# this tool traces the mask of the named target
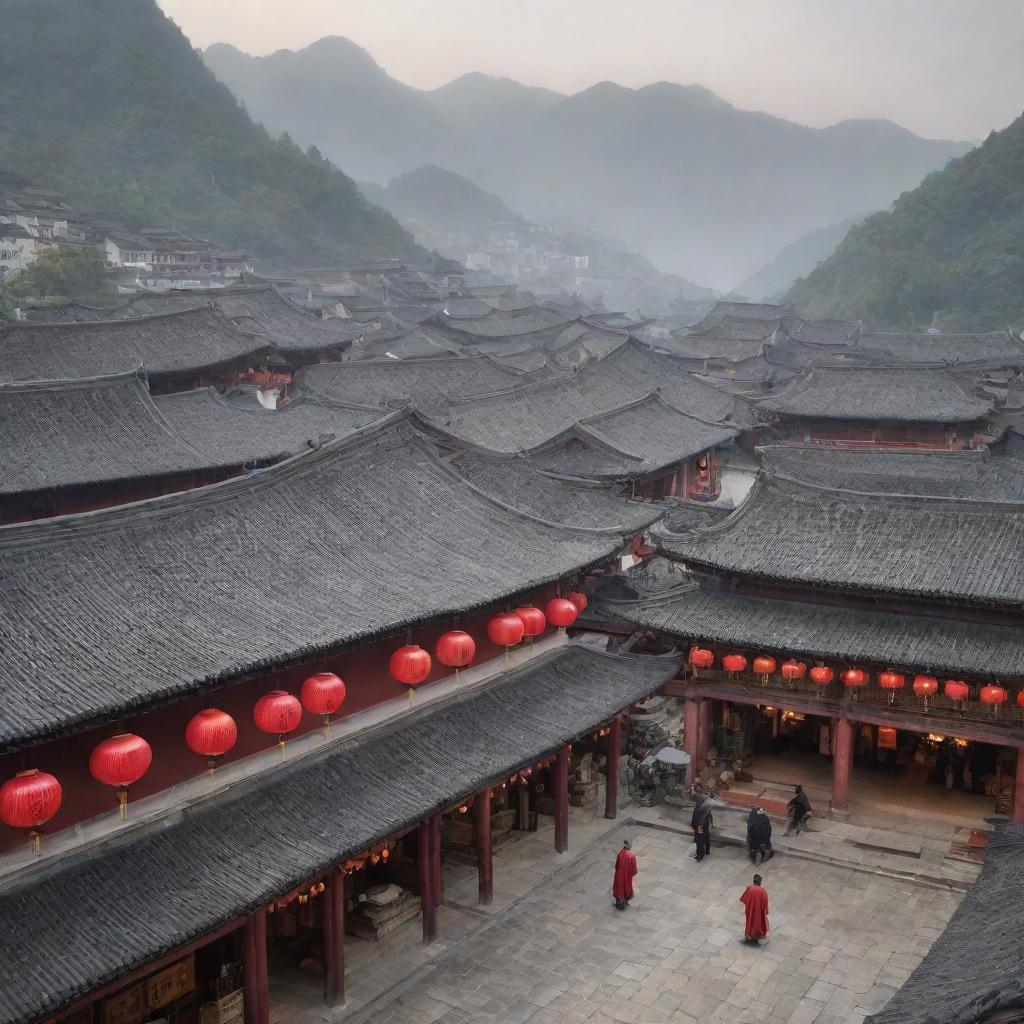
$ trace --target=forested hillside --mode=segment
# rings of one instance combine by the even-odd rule
[[[900,197],[891,212],[876,214],[851,231],[833,255],[790,291],[789,298],[805,313],[862,319],[874,326],[901,329],[936,327],[949,331],[998,329],[1009,323],[1020,323],[1024,290],[1024,120],[1022,116],[1004,130],[992,134],[982,145],[929,177],[916,189]]]
[[[4,37],[3,86],[0,90],[0,166],[62,191],[70,201],[137,231],[148,226],[168,226],[246,250],[272,263],[309,265],[382,256],[412,257],[418,253],[410,237],[391,216],[364,201],[353,181],[312,150],[305,153],[287,138],[273,139],[250,118],[224,85],[218,82],[176,26],[149,0],[4,0],[2,21]]]

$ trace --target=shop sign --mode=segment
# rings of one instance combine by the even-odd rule
[[[188,957],[105,1001],[102,1006],[100,1024],[137,1024],[152,1012],[192,992],[195,986],[195,970],[194,957]]]

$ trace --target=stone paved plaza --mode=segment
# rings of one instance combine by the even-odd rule
[[[761,870],[771,899],[770,938],[757,949],[741,943],[743,919],[738,897],[754,871],[743,851],[727,845],[713,849],[711,859],[696,863],[688,836],[647,826],[618,827],[528,893],[497,912],[391,990],[348,1019],[379,1024],[562,1024],[618,1022],[637,1024],[764,1021],[773,1024],[846,1024],[880,1008],[919,962],[954,910],[962,894],[794,857],[778,856]],[[625,836],[631,836],[640,867],[636,899],[626,912],[615,911],[609,894],[614,856]]]

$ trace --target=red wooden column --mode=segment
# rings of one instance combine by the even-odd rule
[[[436,908],[434,896],[432,865],[433,828],[431,818],[419,822],[417,833],[418,871],[422,910],[423,940],[426,944],[435,940],[437,933]]]
[[[701,700],[697,698],[687,697],[685,701],[683,737],[685,751],[690,755],[690,763],[687,769],[687,782],[691,784],[697,770],[697,760],[699,752],[700,710]]]
[[[559,853],[564,853],[568,851],[568,820],[569,814],[568,787],[569,750],[567,745],[560,748],[557,753],[553,771],[555,835],[555,850]]]
[[[713,730],[713,711],[711,699],[703,699],[700,705],[700,720],[698,736],[698,746],[697,769],[701,769],[706,765],[708,753],[710,749]]]
[[[835,734],[833,744],[833,778],[831,804],[832,815],[841,819],[846,819],[848,809],[849,777],[853,751],[853,725],[848,719],[839,716],[835,723]]]
[[[1014,795],[1011,815],[1011,819],[1014,824],[1024,824],[1024,748],[1018,748]]]
[[[606,802],[605,819],[615,819],[617,815],[619,786],[619,760],[621,749],[621,717],[617,716],[612,720],[608,736],[607,759]]]
[[[431,852],[432,860],[431,864],[432,893],[435,909],[443,904],[442,877],[441,839],[442,813],[437,812],[432,818],[432,839]]]
[[[269,1024],[270,1016],[269,989],[269,976],[267,958],[267,944],[266,911],[262,908],[247,917],[244,925],[243,942],[244,975],[243,982],[245,1024]]]
[[[478,875],[478,900],[480,905],[489,905],[493,899],[492,829],[491,824],[492,796],[490,788],[483,790],[475,796],[473,808]]]
[[[345,998],[345,914],[344,875],[336,870],[331,872],[327,880],[327,888],[322,901],[323,921],[325,977],[324,1000],[328,1006],[338,1006],[344,1004]]]

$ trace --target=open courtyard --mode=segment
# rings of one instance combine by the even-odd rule
[[[742,944],[743,914],[737,899],[754,872],[745,852],[736,846],[717,845],[709,859],[697,864],[688,835],[645,823],[615,827],[532,889],[468,930],[462,938],[348,1018],[378,1024],[553,1024],[744,1022],[847,1024],[881,1008],[927,952],[959,902],[961,893],[781,854],[760,869],[771,898],[770,938],[755,949]],[[612,863],[623,838],[631,838],[639,863],[636,898],[626,912],[615,911],[610,895]],[[480,913],[471,907],[475,879],[467,875],[447,892],[450,919]],[[497,880],[542,843],[540,835],[510,846],[496,856]]]

